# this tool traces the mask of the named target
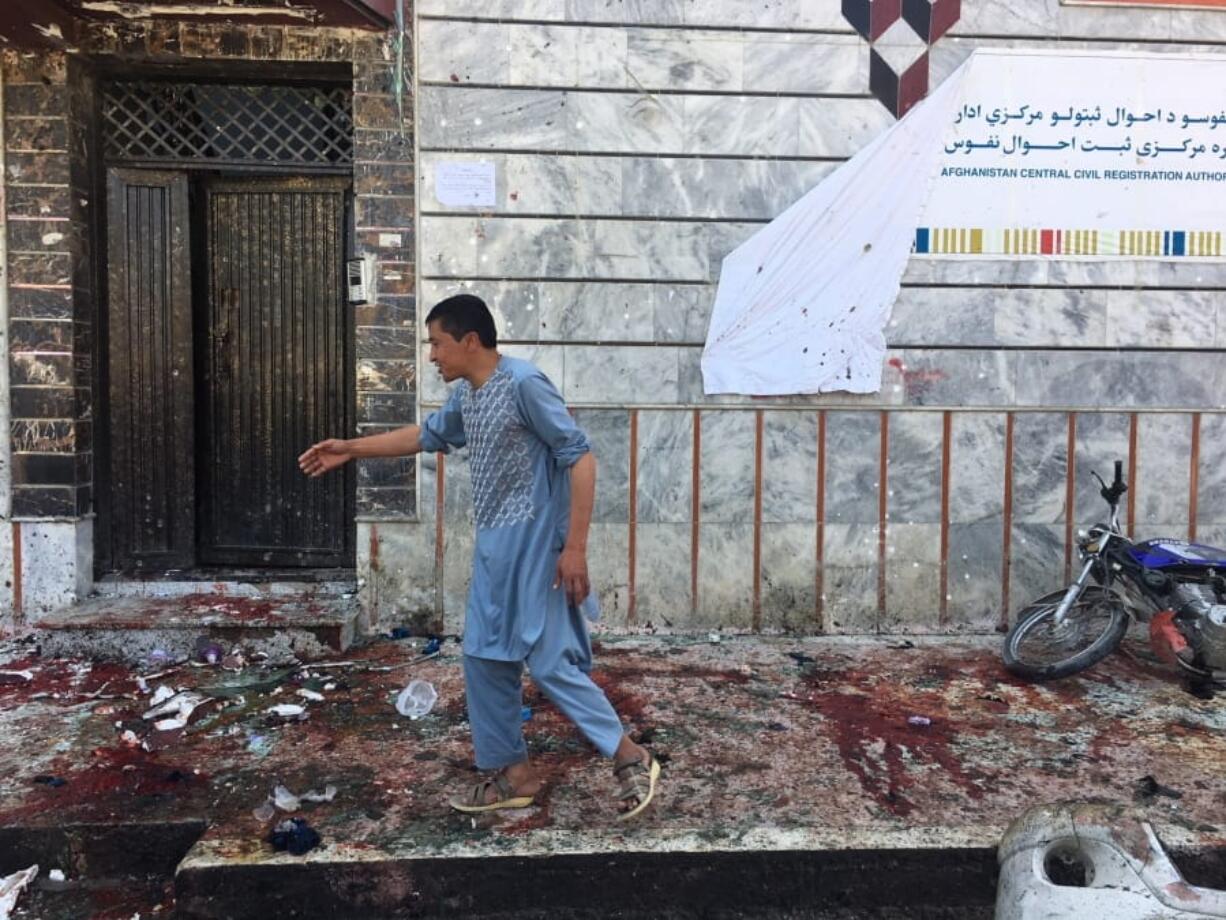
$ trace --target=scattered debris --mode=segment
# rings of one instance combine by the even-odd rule
[[[282,785],[278,785],[273,789],[272,802],[276,808],[286,812],[293,812],[298,810],[301,803],[300,799],[296,796],[286,787]]]
[[[311,790],[299,796],[299,800],[303,801],[316,803],[321,802],[331,802],[335,797],[338,791],[337,787],[330,785],[326,785],[323,792]]]
[[[390,639],[397,640],[403,640],[411,638],[413,634],[411,630],[405,627],[393,627],[388,634]]]
[[[813,663],[817,660],[809,655],[799,652],[789,652],[786,654],[800,665]]]
[[[896,650],[908,650],[913,649],[917,646],[910,640],[904,640],[897,643],[892,643],[887,646],[889,649]]]
[[[208,701],[205,697],[187,692],[173,693],[159,705],[155,705],[142,716],[144,720],[155,719],[159,716],[171,715],[169,718],[160,719],[153,724],[158,731],[169,731],[185,728],[194,710]],[[159,693],[165,688],[159,688]],[[153,699],[157,700],[157,693]]]
[[[715,644],[720,643],[722,638],[720,633],[713,631],[708,634],[708,639],[710,643]]]
[[[316,702],[324,700],[323,694],[306,688],[299,688],[296,692],[298,696],[302,697],[310,701],[316,701]]]
[[[431,636],[423,649],[423,656],[430,656],[440,652],[442,642],[440,638],[436,636]]]
[[[414,720],[427,715],[432,709],[438,698],[437,690],[428,682],[415,679],[409,683],[399,695],[396,701],[396,709],[402,715]]]
[[[1178,790],[1162,785],[1151,775],[1146,775],[1137,781],[1134,796],[1137,802],[1145,802],[1157,797],[1164,797],[1178,800],[1183,797],[1183,793]]]
[[[206,636],[201,636],[196,639],[195,646],[198,661],[211,665],[219,664],[225,655],[224,649],[215,641]]]
[[[521,719],[523,722],[527,722],[531,720],[534,712],[530,706],[523,706],[521,710]]]
[[[270,801],[265,802],[251,812],[258,822],[264,823],[272,819],[276,813],[276,808]]]
[[[930,727],[933,721],[928,717],[921,715],[913,715],[907,718],[907,724],[916,727]]]
[[[61,869],[56,868],[49,871],[48,874],[48,879],[53,882],[65,882],[65,875]]]
[[[18,680],[29,682],[34,679],[34,673],[27,669],[25,670],[0,670],[0,683],[14,683]]]
[[[291,818],[279,823],[269,835],[268,841],[277,852],[286,851],[293,855],[303,855],[320,844],[321,840],[320,836],[303,818]]]
[[[302,721],[308,719],[308,714],[303,706],[296,704],[283,703],[269,707],[266,711],[282,718]]]
[[[0,880],[0,920],[8,920],[22,892],[38,874],[40,868],[36,864],[25,869],[13,873]]]
[[[153,708],[159,706],[175,696],[176,690],[168,685],[163,685],[158,687],[150,701],[150,704]]]
[[[40,774],[34,777],[33,782],[36,784],[46,785],[53,788],[57,788],[65,785],[67,781],[61,777],[47,774]]]

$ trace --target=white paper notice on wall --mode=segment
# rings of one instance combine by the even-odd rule
[[[435,195],[440,204],[447,206],[493,207],[496,202],[495,164],[491,161],[446,161],[435,164]]]

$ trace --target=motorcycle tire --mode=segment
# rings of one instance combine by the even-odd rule
[[[1129,616],[1122,602],[1110,591],[1098,586],[1087,586],[1071,607],[1060,635],[1053,638],[1052,645],[1062,644],[1069,653],[1052,661],[1039,661],[1028,649],[1027,640],[1036,636],[1039,630],[1057,628],[1051,621],[1067,589],[1056,591],[1039,598],[1020,611],[1016,621],[1005,637],[1002,654],[1005,666],[1012,673],[1032,681],[1044,681],[1062,678],[1081,672],[1102,660],[1119,646],[1128,629]],[[1091,627],[1091,632],[1077,636],[1078,629],[1084,632],[1088,612],[1105,613],[1105,625],[1100,628]],[[1076,646],[1068,642],[1069,638],[1075,640]]]

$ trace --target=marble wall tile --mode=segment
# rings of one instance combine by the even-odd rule
[[[1014,444],[1013,519],[1017,523],[1060,524],[1065,520],[1065,509],[1068,444],[1067,414],[1063,413],[1027,413],[1015,414]]]
[[[1000,618],[1002,598],[1003,550],[1003,520],[966,524],[951,524],[949,532],[949,557],[947,571],[947,629],[954,631],[989,632],[995,628]]]
[[[475,149],[488,148],[641,153],[676,153],[685,150],[684,103],[689,96],[628,93],[472,88],[445,86],[423,86],[418,90],[420,146]]]
[[[495,190],[497,202],[493,210],[501,214],[555,215],[566,217],[595,215],[608,216],[622,214],[622,163],[620,158],[570,156],[562,154],[521,154],[430,152],[422,152],[419,162],[419,196],[422,210],[426,212],[467,210],[441,204],[436,197],[435,176],[439,162],[493,162],[495,169]]]
[[[500,341],[533,341],[541,338],[540,284],[533,282],[509,282],[478,279],[422,279],[417,283],[424,339],[424,323],[430,309],[441,300],[457,294],[470,294],[480,297],[490,309],[494,319]],[[431,367],[426,373],[433,372]]]
[[[655,323],[654,308],[655,284],[605,284],[597,283],[547,283],[542,285],[539,306],[541,339],[574,342],[653,342]]]
[[[678,356],[676,348],[664,346],[598,346],[568,345],[563,347],[566,353],[564,394],[569,402],[595,404],[671,404],[677,402]]]
[[[521,343],[508,343],[499,348],[503,354],[531,362],[560,390],[567,403],[578,401],[565,389],[566,373],[566,348],[560,345]]]
[[[1137,416],[1137,453],[1135,482],[1130,483],[1136,510],[1136,526],[1137,536],[1144,536],[1157,523],[1173,521],[1187,521],[1189,508],[1191,428],[1191,414],[1160,414],[1142,413]]]
[[[816,518],[818,439],[818,411],[767,411],[764,415],[763,521],[774,523],[813,523]]]
[[[1205,413],[1201,418],[1198,478],[1198,528],[1202,522],[1206,525],[1226,523],[1226,463],[1222,462],[1226,454],[1226,415]]]
[[[900,386],[904,404],[916,406],[1008,406],[1014,402],[1014,371],[1017,353],[1004,351],[917,349],[900,349],[890,351],[882,377],[882,390],[887,393],[890,387]]]
[[[1077,417],[1075,481],[1075,525],[1079,527],[1109,518],[1109,511],[1099,492],[1099,486],[1090,474],[1095,470],[1107,483],[1112,480],[1115,460],[1123,461],[1123,474],[1127,477],[1129,446],[1129,416],[1123,413],[1079,413]],[[1121,502],[1120,511],[1122,521],[1126,519],[1126,499]]]
[[[639,410],[638,419],[637,514],[639,522],[677,524],[690,522],[693,511],[693,413],[686,410]]]
[[[712,307],[716,291],[716,286],[705,284],[669,285],[660,284],[652,286],[653,319],[655,340],[659,342],[682,342],[692,344],[705,342]]]
[[[891,524],[908,525],[940,522],[942,465],[943,419],[941,413],[897,411],[888,414],[887,518]],[[860,448],[868,454],[868,444]]]
[[[990,300],[996,301],[1000,307],[994,315],[993,324],[996,341],[1003,346],[1064,347],[1071,345],[1088,348],[1109,344],[1107,338],[1111,324],[1107,317],[1108,292],[1075,288],[1062,290],[1036,290],[1004,292],[985,292]]]
[[[956,412],[951,419],[949,520],[953,522],[966,524],[1000,519],[1003,514],[1005,471],[1006,417],[1000,413]]]
[[[497,23],[476,23],[468,21],[423,20],[418,25],[419,47],[419,79],[424,82],[454,83],[503,84],[510,79],[512,54],[511,33],[523,31],[526,27],[512,27]]]
[[[799,100],[799,127],[798,154],[802,156],[851,157],[892,124],[894,120],[886,108],[873,98],[805,98]]]
[[[940,588],[940,525],[929,523],[908,524],[890,520],[886,534],[886,609],[881,620],[881,630],[886,633],[931,633],[939,630]]]
[[[1018,286],[1047,284],[1050,269],[1059,263],[1035,260],[1002,261],[959,259],[945,259],[913,255],[908,261],[902,280],[903,285],[923,285],[927,284],[956,285],[998,284]]]
[[[816,526],[811,523],[768,523],[763,525],[761,540],[762,564],[761,589],[762,611],[762,626],[764,630],[778,629],[801,633],[812,633],[816,627]]]
[[[577,22],[608,22],[651,25],[679,25],[685,23],[685,12],[689,4],[684,0],[621,0],[612,4],[606,0],[565,0],[566,19]]]
[[[864,45],[858,35],[771,35],[756,35],[744,43],[744,89],[759,92],[786,92],[824,94],[846,94],[863,93],[868,90],[868,56],[864,51]]]
[[[1034,351],[1017,352],[1017,404],[1023,406],[1066,405],[1089,407],[1153,407],[1194,408],[1220,405],[1223,390],[1219,384],[1222,363],[1218,355],[1206,353],[1084,352],[1070,350],[1066,352]]]
[[[720,159],[712,158],[632,158],[622,158],[622,214],[661,217],[679,216],[747,220],[771,220],[818,184],[839,165],[829,162]]]
[[[827,525],[876,524],[879,518],[878,499],[880,472],[880,447],[881,427],[880,412],[831,411],[827,413],[826,448],[826,480],[825,503]]]
[[[592,524],[589,534],[588,553],[589,576],[601,606],[601,624],[610,627],[617,627],[626,625],[629,594],[628,570],[628,525],[624,523],[597,523]]]
[[[754,500],[755,440],[755,412],[708,410],[701,413],[700,496],[700,519],[703,524],[740,524],[752,528]]]
[[[414,8],[417,16],[454,16],[475,17],[480,16],[505,20],[519,18],[530,20],[550,20],[563,21],[566,17],[566,0],[418,0]]]
[[[749,629],[752,623],[753,526],[747,522],[727,524],[704,520],[700,530],[698,563],[699,589],[698,606],[701,622],[708,627],[725,627],[737,629]],[[683,589],[678,597],[686,597]]]
[[[878,612],[877,557],[877,532],[875,524],[856,524],[828,523],[824,528],[823,581],[823,614],[827,632],[833,634],[874,634],[880,631],[880,620]]]
[[[1117,259],[1108,261],[1053,260],[1048,270],[1048,284],[1074,287],[1117,286],[1123,288],[1151,287],[1159,284],[1158,275],[1162,262]]]
[[[719,0],[719,2],[695,2],[684,4],[683,13],[686,24],[705,26],[816,29],[851,33],[850,28],[841,15],[839,4],[829,0],[772,0],[768,4],[756,0]]]
[[[1011,539],[1011,551],[1010,584],[1008,620],[1011,626],[1016,620],[1017,613],[1038,597],[1063,588],[1068,583],[1064,575],[1064,530],[1062,525],[1015,523]]]
[[[534,25],[530,26],[509,26],[504,41],[510,51],[509,79],[512,84],[528,86],[563,86],[625,88],[629,86],[626,73],[627,51],[627,32],[621,29]]]
[[[693,90],[737,92],[745,88],[743,78],[742,49],[747,40],[743,32],[692,32],[635,30],[628,36],[625,71],[631,86],[647,89]]]
[[[657,626],[680,628],[705,625],[692,614],[691,595],[691,529],[688,523],[640,523],[636,526],[636,619],[640,624],[650,622]]]
[[[1110,347],[1130,347],[1152,349],[1181,348],[1201,348],[1212,345],[1215,340],[1217,313],[1222,296],[1216,292],[1166,291],[1144,291],[1111,290],[1107,292],[1107,309],[1106,344]]]
[[[512,276],[524,277],[689,280],[701,280],[709,275],[706,225],[695,223],[662,223],[514,218],[422,217],[421,222],[423,241],[422,259],[429,275],[437,277]]]
[[[687,96],[684,100],[685,134],[685,152],[718,155],[794,156],[799,154],[800,123],[798,118],[801,104],[810,100],[780,97],[720,96]]]
[[[624,523],[628,521],[629,441],[629,412],[623,409],[579,409],[574,412],[576,423],[587,433],[597,464],[597,484],[593,521],[603,523]]]

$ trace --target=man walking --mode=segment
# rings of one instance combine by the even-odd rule
[[[446,382],[459,381],[444,406],[422,422],[387,433],[349,440],[330,439],[313,445],[298,460],[303,472],[317,477],[353,459],[396,456],[468,446],[477,532],[463,643],[466,695],[477,765],[493,775],[449,801],[459,811],[472,813],[531,806],[542,786],[528,759],[521,726],[523,666],[526,662],[535,683],[605,756],[613,758],[621,819],[637,816],[655,796],[660,764],[625,734],[617,714],[590,677],[591,651],[585,615],[594,617],[597,609],[587,573],[586,546],[594,501],[596,464],[586,435],[575,425],[554,385],[533,364],[499,354],[494,321],[484,301],[466,293],[442,300],[426,318],[431,360]]]

